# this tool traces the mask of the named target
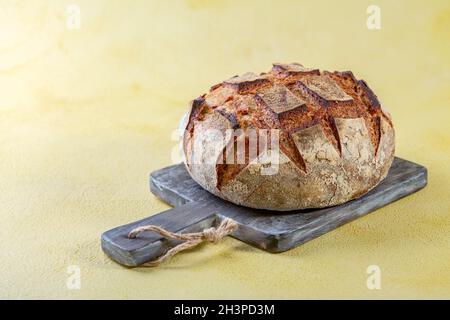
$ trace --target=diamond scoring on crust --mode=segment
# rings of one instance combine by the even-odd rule
[[[243,83],[252,82],[259,80],[265,79],[268,77],[266,76],[259,76],[256,74],[252,72],[248,72],[240,76],[236,76],[232,77],[229,79],[224,81],[224,83],[233,84],[239,84]]]
[[[314,76],[306,77],[298,82],[307,88],[307,90],[312,91],[323,99],[329,102],[334,101],[349,102],[353,100],[353,98],[344,92],[338,85],[335,81],[328,77],[324,75],[317,76],[313,75]]]
[[[365,118],[365,123],[371,137],[375,139],[375,143],[373,143],[376,155],[378,154],[378,150],[381,137],[381,126],[380,122],[381,120],[380,116],[384,118],[390,124],[391,128],[393,125],[390,117],[385,114],[377,97],[364,80],[357,80],[351,71],[340,72],[336,71],[334,72],[323,72],[325,73],[338,81],[340,80],[343,84],[352,88],[355,96],[355,99],[361,102],[367,109],[371,116],[370,118]]]
[[[284,85],[276,84],[272,86],[259,91],[258,91],[256,96],[260,99],[274,112],[278,115],[291,111],[295,109],[300,108],[305,105],[305,101],[295,95],[287,88]]]
[[[272,71],[276,73],[298,74],[315,74],[319,75],[320,73],[319,69],[307,68],[302,65],[298,63],[285,64],[281,63],[274,63],[273,66]]]
[[[235,76],[223,82],[224,85],[232,86],[233,88],[237,89],[238,93],[242,93],[246,91],[250,90],[263,84],[269,84],[268,75],[266,74],[259,75],[259,76],[252,72],[248,72],[240,76]]]
[[[254,120],[253,124],[256,128],[267,129],[280,129],[280,148],[287,157],[301,170],[306,172],[306,165],[290,134],[319,123],[326,134],[327,138],[341,156],[340,137],[334,120],[336,115],[340,118],[356,118],[363,117],[371,135],[375,137],[372,141],[376,153],[381,138],[379,109],[381,110],[380,104],[376,96],[364,80],[357,80],[350,71],[344,72],[321,72],[317,69],[306,68],[299,64],[293,64],[274,64],[271,73],[258,75],[250,72],[240,76],[235,76],[212,88],[211,92],[222,85],[235,89],[239,97],[248,97],[252,96],[263,115],[262,119],[256,120],[254,116],[250,117],[245,113],[248,118]],[[229,165],[218,167],[218,186],[223,186],[227,184],[245,168],[248,165]],[[224,112],[220,107],[209,106],[214,110],[222,114],[232,123],[234,128],[239,128],[239,122],[235,119],[239,116],[237,110]],[[291,125],[297,121],[301,121],[301,126],[293,129],[292,126],[287,127],[284,121],[292,116],[297,120],[289,121]],[[300,114],[305,114],[306,118],[296,118]],[[226,183],[220,178],[224,174]]]
[[[185,130],[191,134],[192,134],[193,128],[194,128],[194,124],[193,119],[198,118],[202,112],[202,108],[206,106],[204,104],[205,100],[202,96],[191,101],[189,111],[187,115],[188,119]]]

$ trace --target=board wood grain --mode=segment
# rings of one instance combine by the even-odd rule
[[[427,183],[427,171],[425,167],[396,157],[388,175],[379,185],[363,197],[338,206],[326,208],[282,212],[253,209],[235,205],[219,198],[202,189],[190,176],[182,164],[172,166],[153,172],[150,176],[150,188],[153,193],[174,208],[110,230],[101,235],[102,250],[113,260],[126,266],[137,266],[147,261],[154,259],[179,242],[162,238],[158,235],[151,233],[140,234],[136,239],[128,239],[127,234],[136,227],[151,224],[159,226],[173,232],[196,232],[217,224],[225,217],[233,218],[240,226],[231,236],[254,246],[270,252],[282,252],[293,248],[401,198],[411,194],[425,187]]]

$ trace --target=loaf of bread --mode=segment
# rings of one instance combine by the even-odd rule
[[[183,147],[186,166],[192,178],[204,188],[215,195],[237,204],[254,208],[284,211],[309,208],[317,208],[337,205],[362,196],[382,181],[386,176],[394,158],[394,131],[390,114],[380,104],[376,96],[364,80],[357,80],[352,72],[331,72],[305,67],[298,63],[284,64],[276,63],[270,72],[261,74],[247,73],[241,76],[236,76],[212,87],[209,92],[192,101],[182,124],[184,130]]]

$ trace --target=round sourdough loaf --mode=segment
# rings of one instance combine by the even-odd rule
[[[364,80],[357,80],[351,72],[327,72],[294,64],[274,64],[271,72],[258,74],[250,73],[233,77],[212,87],[209,92],[192,101],[190,108],[182,123],[184,131],[183,146],[186,166],[192,178],[208,191],[224,199],[237,204],[254,208],[284,211],[337,205],[362,196],[377,185],[386,176],[394,158],[394,131],[390,115],[381,106],[376,96]]]

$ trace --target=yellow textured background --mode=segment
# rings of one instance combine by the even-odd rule
[[[450,298],[450,5],[450,1],[240,1],[0,1],[0,297],[19,298]],[[99,235],[107,229],[154,214],[169,207],[149,194],[147,178],[151,171],[170,164],[170,154],[175,142],[170,138],[189,100],[203,93],[209,86],[238,73],[269,70],[271,62],[293,62],[333,70],[353,70],[358,77],[366,79],[393,116],[397,134],[397,155],[424,165],[429,169],[429,184],[426,189],[286,253],[271,255],[230,238],[215,246],[205,245],[179,256],[158,269],[126,269],[109,260],[100,250]],[[380,266],[382,273],[382,290],[368,290],[366,286],[366,267],[373,264]],[[81,7],[81,30],[66,29],[66,8],[72,2]],[[366,7],[373,2],[381,7],[382,30],[368,30]],[[78,265],[81,269],[81,290],[67,290],[68,265]]]

